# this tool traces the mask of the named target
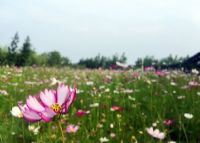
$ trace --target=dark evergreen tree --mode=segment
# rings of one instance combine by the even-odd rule
[[[10,65],[15,65],[17,60],[17,51],[19,40],[19,38],[18,33],[16,33],[13,38],[9,47],[8,48],[7,63]]]
[[[32,56],[34,52],[31,48],[30,38],[31,37],[27,36],[21,50],[20,55],[19,53],[18,64],[20,66],[29,66],[33,64],[33,56]]]

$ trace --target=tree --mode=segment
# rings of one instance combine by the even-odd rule
[[[7,61],[9,65],[15,65],[16,64],[17,56],[17,51],[19,40],[19,38],[18,33],[16,33],[13,38],[9,47],[8,46],[8,50]]]
[[[152,56],[145,56],[145,58],[141,59],[143,58],[138,58],[135,63],[136,67],[141,67],[142,65],[142,63],[144,67],[149,66],[156,66],[158,62],[159,61]]]
[[[60,66],[61,64],[61,56],[59,52],[57,51],[53,51],[49,53],[48,56],[48,65],[51,66]]]
[[[135,62],[135,66],[138,68],[142,66],[142,58],[138,58]]]
[[[125,53],[123,53],[120,58],[119,61],[121,63],[126,63],[127,61],[127,56],[126,58]]]
[[[27,36],[21,50],[20,55],[19,53],[18,64],[20,66],[29,66],[33,64],[34,63],[33,60],[33,56],[34,52],[31,48],[30,38],[31,37]]]
[[[64,66],[69,66],[71,64],[69,58],[67,57],[62,57],[61,60],[61,65]]]
[[[35,53],[34,55],[33,53],[34,64],[40,66],[47,66],[48,60],[48,53],[44,53],[40,54]]]

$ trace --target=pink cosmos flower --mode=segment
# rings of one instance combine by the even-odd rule
[[[166,76],[166,73],[162,71],[156,71],[155,74],[161,77]]]
[[[79,127],[80,126],[76,125],[71,124],[67,126],[66,131],[68,133],[76,133],[78,131]]]
[[[85,111],[80,109],[76,112],[76,116],[80,117],[84,117],[83,116],[90,113],[90,111]]]
[[[199,85],[199,83],[195,81],[191,81],[187,84],[191,87],[198,87]]]
[[[137,78],[141,75],[140,74],[139,72],[135,72],[131,75],[135,78]]]
[[[69,87],[64,85],[65,84],[60,84],[57,89],[58,90],[45,90],[38,95],[36,96],[30,96],[26,99],[26,103],[25,105],[21,105],[23,104],[19,102],[19,107],[23,115],[23,116],[27,121],[32,122],[42,121],[47,122],[51,121],[53,117],[59,114],[62,114],[67,112],[70,106],[75,99],[76,97],[76,88],[73,88],[73,89]]]
[[[162,122],[167,126],[169,126],[173,124],[173,121],[169,119],[167,119]]]
[[[149,127],[151,128],[147,128],[146,130],[148,134],[155,138],[160,139],[164,139],[165,137],[165,133],[159,131],[159,129],[157,129],[153,130],[153,127]]]
[[[112,106],[110,110],[113,111],[119,111],[123,110],[123,108],[119,106]]]
[[[155,68],[152,66],[146,66],[148,67],[144,67],[144,71],[155,71]]]

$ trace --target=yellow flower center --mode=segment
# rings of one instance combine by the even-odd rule
[[[58,103],[54,103],[56,104],[51,105],[51,109],[53,109],[56,113],[60,113],[62,109],[62,108]]]

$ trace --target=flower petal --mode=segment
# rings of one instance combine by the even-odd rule
[[[44,122],[48,122],[52,120],[52,119],[56,114],[53,110],[49,108],[45,108],[45,111],[42,112],[42,119]]]
[[[165,133],[160,133],[157,137],[157,138],[162,139],[166,138],[165,137]]]
[[[68,96],[69,89],[68,88],[68,87],[63,84],[60,84],[57,89],[57,95],[56,93],[57,97],[57,103],[62,106],[65,102]]]
[[[44,106],[40,103],[39,102],[34,95],[34,98],[33,96],[29,96],[27,100],[26,101],[27,106],[31,109],[37,112],[41,112],[45,110]]]
[[[43,92],[41,92],[39,96],[40,96],[40,99],[45,106],[49,107],[53,104],[57,102],[56,101],[55,95],[52,90],[47,90],[47,89]]]
[[[78,131],[79,127],[80,126],[76,125],[71,124],[67,126],[66,131],[68,133],[76,133]]]
[[[63,113],[67,112],[71,104],[72,104],[76,97],[76,88],[72,89],[69,89],[72,91],[69,91],[69,95],[65,104],[65,110],[64,108]]]
[[[41,120],[41,118],[39,114],[38,113],[31,110],[27,108],[26,108],[24,112],[22,112],[23,116],[27,121],[32,122],[36,122]]]
[[[151,127],[146,129],[149,134],[152,135],[153,133],[153,128]]]

